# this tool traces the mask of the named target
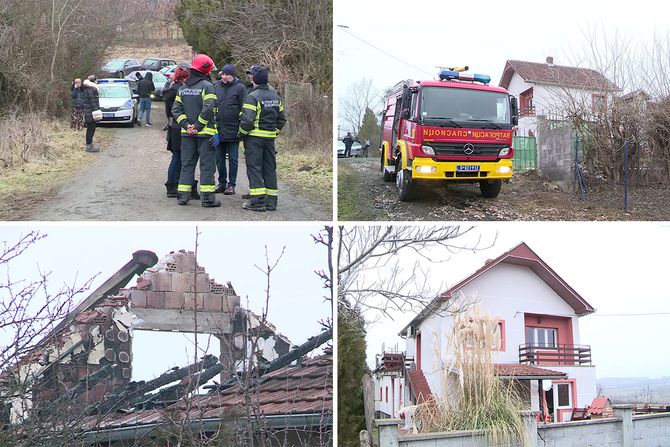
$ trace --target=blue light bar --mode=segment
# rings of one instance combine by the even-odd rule
[[[126,79],[100,79],[99,78],[98,83],[127,83],[130,81]]]
[[[488,85],[491,79],[489,75],[475,74],[470,74],[448,70],[441,70],[439,73],[440,80],[451,80],[455,79],[467,81],[479,82]]]

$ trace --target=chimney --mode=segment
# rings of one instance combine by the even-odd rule
[[[548,56],[547,55],[546,60],[547,65],[552,66],[554,65],[554,61],[552,56]]]

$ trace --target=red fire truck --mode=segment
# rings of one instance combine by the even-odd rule
[[[502,180],[511,178],[513,150],[512,143],[512,128],[518,124],[517,100],[502,88],[489,86],[490,76],[463,73],[468,67],[440,70],[439,80],[402,81],[392,88],[385,98],[385,110],[382,123],[381,172],[383,180],[389,182],[395,180],[400,200],[405,201],[411,200],[415,194],[417,181],[439,180],[479,182],[482,197],[496,198],[501,190]]]

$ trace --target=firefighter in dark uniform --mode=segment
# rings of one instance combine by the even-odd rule
[[[209,77],[210,72],[215,67],[211,58],[204,54],[198,54],[193,59],[190,70],[190,74],[184,85],[180,87],[172,109],[172,115],[180,126],[182,139],[181,146],[182,164],[178,187],[178,205],[186,205],[191,197],[197,160],[200,159],[200,182],[201,202],[203,207],[221,207],[220,201],[215,199],[215,185],[214,176],[216,168],[216,159],[215,150],[210,140],[216,133],[215,117],[216,97],[215,88]]]
[[[275,139],[286,122],[283,102],[276,92],[268,86],[268,69],[261,68],[253,74],[253,88],[246,98],[242,109],[239,133],[244,143],[247,174],[249,180],[250,200],[242,205],[244,209],[257,211],[276,210],[278,193],[277,187]]]

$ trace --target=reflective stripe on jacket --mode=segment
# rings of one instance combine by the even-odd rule
[[[264,138],[275,138],[286,123],[283,101],[274,90],[270,89],[267,84],[258,86],[249,93],[242,108],[239,133],[243,136],[252,136]]]
[[[215,114],[216,98],[214,86],[210,80],[198,71],[191,69],[191,74],[184,84],[179,89],[172,110],[172,114],[175,120],[182,129],[180,134],[188,136],[187,127],[189,124],[193,124],[198,132],[195,136],[202,137],[210,137],[216,134]]]

